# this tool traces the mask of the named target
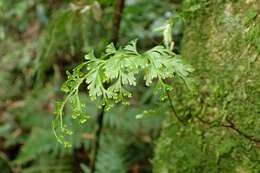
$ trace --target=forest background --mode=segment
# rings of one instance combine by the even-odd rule
[[[92,172],[99,173],[220,173],[260,173],[260,167],[260,2],[256,0],[182,0],[82,0],[0,0],[0,173],[88,173]],[[74,133],[68,137],[72,147],[66,148],[57,141],[53,132],[53,122],[56,102],[64,99],[64,94],[60,89],[67,76],[66,71],[71,71],[84,60],[85,55],[94,50],[96,56],[101,56],[111,42],[117,47],[122,47],[134,39],[138,39],[137,50],[142,53],[157,45],[163,45],[165,35],[155,30],[171,20],[173,21],[171,36],[174,42],[173,52],[180,56],[183,63],[192,65],[194,71],[190,77],[192,84],[186,86],[183,80],[175,79],[169,84],[173,87],[165,101],[160,101],[160,94],[154,92],[156,86],[147,87],[141,76],[137,75],[138,85],[128,90],[135,94],[129,100],[130,105],[117,104],[110,110],[105,112],[101,124],[98,118],[101,112],[97,102],[91,100],[86,85],[79,88],[80,101],[86,104],[86,111],[90,117],[82,124],[72,120],[73,110],[68,103],[64,111],[64,121],[68,124]],[[96,132],[101,129],[100,135]],[[97,148],[97,138],[99,143]]]

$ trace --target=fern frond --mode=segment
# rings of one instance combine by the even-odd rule
[[[134,40],[122,48],[116,49],[112,43],[108,45],[104,54],[104,55],[99,58],[95,56],[93,51],[86,55],[85,58],[86,62],[79,65],[73,70],[72,74],[67,71],[68,79],[63,84],[62,89],[67,95],[64,100],[64,101],[57,103],[55,114],[56,114],[56,118],[53,123],[53,129],[58,141],[66,146],[71,146],[64,138],[64,135],[71,135],[72,131],[63,123],[63,110],[67,102],[70,101],[73,111],[72,115],[73,119],[80,117],[79,123],[80,122],[84,123],[88,118],[84,111],[82,111],[86,104],[82,104],[78,96],[79,86],[84,82],[88,85],[89,95],[92,100],[100,99],[99,107],[104,106],[107,112],[116,103],[129,104],[128,100],[126,100],[134,95],[126,88],[137,85],[136,78],[137,74],[144,74],[143,78],[147,86],[152,86],[153,81],[157,80],[155,93],[161,93],[161,99],[164,100],[167,96],[167,92],[172,90],[173,88],[165,82],[166,79],[170,80],[175,78],[177,76],[185,80],[189,74],[193,72],[192,68],[184,63],[181,58],[171,51],[168,44],[156,46],[148,51],[141,53],[137,52],[137,40]],[[165,37],[170,37],[168,33]]]

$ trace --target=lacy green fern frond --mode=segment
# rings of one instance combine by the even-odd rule
[[[101,57],[97,58],[92,50],[85,58],[86,61],[76,67],[72,73],[67,72],[68,79],[63,83],[61,90],[67,94],[66,98],[61,102],[57,103],[55,112],[56,118],[53,123],[53,129],[58,141],[69,147],[69,143],[64,139],[64,134],[71,135],[72,131],[68,129],[66,125],[63,124],[63,111],[67,102],[70,102],[73,111],[72,116],[73,119],[79,119],[79,123],[83,123],[87,120],[89,116],[85,114],[84,110],[85,104],[82,103],[79,98],[78,93],[80,85],[84,82],[86,83],[89,95],[92,100],[99,100],[100,107],[104,105],[106,112],[116,103],[129,104],[127,99],[134,95],[127,88],[136,86],[137,83],[136,78],[137,74],[144,74],[143,78],[147,86],[151,86],[155,81],[156,83],[155,93],[161,93],[161,99],[164,100],[167,96],[167,92],[172,90],[174,88],[164,81],[167,80],[173,79],[177,76],[185,80],[193,70],[191,67],[183,62],[180,55],[176,55],[170,48],[168,41],[172,42],[171,38],[163,38],[169,40],[163,45],[159,45],[147,51],[141,53],[137,51],[137,40],[134,40],[122,48],[116,49],[113,43],[109,44]],[[171,34],[167,33],[163,37],[171,37]],[[168,30],[169,28],[165,26],[164,30]],[[171,23],[166,26],[172,26]]]

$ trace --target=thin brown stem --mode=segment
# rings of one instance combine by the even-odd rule
[[[260,144],[260,139],[257,138],[251,135],[249,135],[239,129],[229,118],[228,116],[226,119],[226,123],[228,124],[221,123],[218,125],[213,125],[213,123],[202,119],[202,118],[198,116],[198,113],[195,117],[202,123],[210,126],[215,126],[215,127],[219,126],[220,127],[224,127],[230,129],[234,131],[241,136],[242,136],[248,140],[253,142],[257,144]]]
[[[256,143],[260,143],[260,139],[258,139],[251,135],[249,135],[240,130],[227,116],[226,121],[228,124],[229,125],[223,126],[229,128],[236,132],[240,135],[247,139]]]
[[[173,101],[171,97],[169,92],[167,90],[168,101],[169,99],[170,106],[174,114],[174,115],[177,119],[177,120],[183,124],[184,124],[183,120],[181,119],[177,113],[177,110],[176,112],[175,108],[173,104]]]
[[[114,13],[113,30],[112,41],[115,45],[118,44],[119,37],[120,25],[122,17],[125,1],[126,0],[116,0],[115,5]]]
[[[96,169],[96,163],[97,159],[98,151],[100,147],[100,137],[103,126],[104,111],[104,107],[102,107],[102,108],[98,115],[97,119],[98,129],[97,129],[95,137],[96,137],[95,140],[94,156],[91,169],[91,173],[94,173]]]

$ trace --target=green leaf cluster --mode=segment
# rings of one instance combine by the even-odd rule
[[[64,139],[64,134],[71,135],[72,131],[68,129],[66,125],[63,124],[63,110],[67,102],[70,102],[72,110],[72,118],[75,119],[79,118],[79,122],[82,123],[86,121],[90,117],[85,114],[85,105],[80,100],[78,94],[80,85],[84,83],[87,85],[88,94],[93,101],[98,100],[100,107],[104,107],[106,111],[113,107],[115,104],[120,103],[127,105],[129,104],[129,100],[133,95],[131,88],[137,86],[137,76],[141,75],[147,87],[155,85],[154,92],[156,94],[160,94],[161,100],[165,100],[168,96],[168,92],[173,90],[173,87],[166,82],[173,79],[176,77],[183,79],[184,81],[188,81],[189,74],[193,72],[193,68],[189,65],[184,63],[181,56],[174,53],[170,47],[173,43],[169,29],[172,25],[172,21],[167,21],[165,26],[158,29],[159,30],[163,30],[164,36],[164,45],[158,45],[146,51],[142,52],[137,50],[137,41],[136,39],[130,42],[126,45],[117,49],[112,42],[107,46],[105,51],[98,59],[93,50],[85,56],[85,61],[73,69],[72,73],[67,71],[67,79],[60,89],[67,94],[67,95],[63,101],[57,103],[55,113],[57,116],[53,123],[53,129],[58,141],[69,147],[69,143]]]

